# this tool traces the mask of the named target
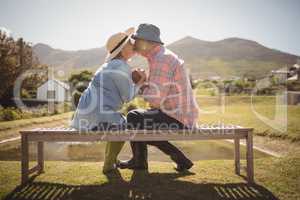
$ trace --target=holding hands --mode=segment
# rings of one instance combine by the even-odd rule
[[[132,72],[132,79],[135,84],[139,85],[143,85],[147,78],[147,76],[145,70],[141,68],[135,68]]]

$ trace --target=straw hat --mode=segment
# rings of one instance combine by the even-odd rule
[[[105,60],[106,60],[107,63],[109,61],[118,55],[131,37],[135,31],[136,30],[132,27],[130,28],[124,32],[120,32],[113,35],[107,40],[106,47],[107,52],[108,52]]]

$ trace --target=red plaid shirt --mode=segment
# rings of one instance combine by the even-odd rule
[[[161,111],[172,117],[176,119],[188,127],[192,127],[196,125],[198,118],[198,107],[192,91],[189,77],[185,67],[183,65],[184,61],[178,58],[179,57],[163,46],[157,46],[146,56],[148,60],[149,64],[149,75],[148,79],[149,87],[145,88],[143,92],[143,95],[146,101],[148,101],[152,107],[161,109]]]

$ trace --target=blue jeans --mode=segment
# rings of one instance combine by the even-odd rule
[[[127,116],[127,120],[128,128],[139,129],[146,129],[150,130],[155,129],[187,129],[182,123],[175,119],[169,116],[158,109],[154,109],[146,110],[137,109],[129,112]],[[156,147],[164,153],[168,155],[177,165],[184,165],[191,162],[180,150],[168,141],[147,141],[143,142],[131,142],[131,146],[134,158],[136,153],[144,158],[136,158],[142,163],[147,163],[147,145],[151,145]],[[138,151],[142,151],[145,153],[137,152],[136,148]]]

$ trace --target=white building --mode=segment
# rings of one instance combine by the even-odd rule
[[[54,79],[50,79],[39,87],[38,86],[37,93],[37,100],[46,101],[55,101],[60,102],[69,101],[71,100],[70,93],[70,87],[69,85],[65,83]]]
[[[222,80],[221,79],[221,77],[216,75],[217,76],[211,76],[210,75],[209,80],[214,81]]]
[[[291,72],[292,76],[288,78],[288,80],[293,81],[300,81],[300,64],[296,64],[291,68]]]

